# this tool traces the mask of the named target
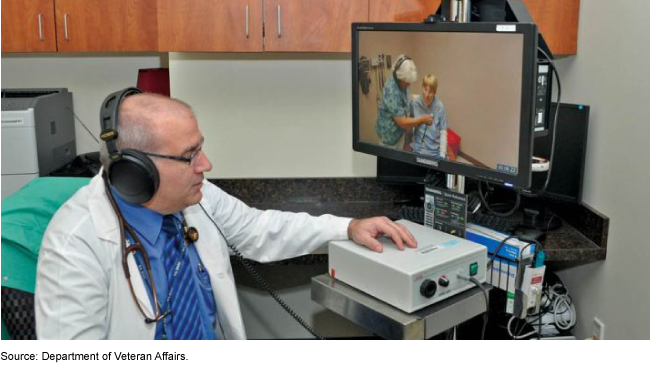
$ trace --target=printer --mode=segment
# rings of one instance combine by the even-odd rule
[[[1,123],[2,127],[1,140],[1,158],[2,168],[1,187],[2,199],[18,190],[27,183],[39,176],[46,176],[55,170],[71,162],[76,156],[76,146],[72,104],[72,93],[68,92],[67,88],[54,88],[50,89],[39,88],[35,89],[1,89]]]

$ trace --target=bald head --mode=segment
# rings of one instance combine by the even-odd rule
[[[121,103],[119,112],[118,139],[118,148],[122,149],[131,148],[149,152],[155,152],[159,146],[162,132],[168,123],[172,123],[188,116],[194,117],[193,113],[189,105],[179,100],[156,94],[146,93],[131,96],[127,98]]]
[[[179,100],[156,94],[148,93],[143,93],[130,96],[121,103],[120,112],[120,123],[123,123],[126,119],[130,122],[137,119],[140,119],[145,122],[154,122],[171,116],[182,115],[186,115],[187,112],[191,113],[191,108],[185,103]]]
[[[155,152],[159,149],[162,142],[165,126],[189,117],[194,119],[194,114],[190,106],[182,101],[153,93],[142,93],[130,96],[123,100],[120,105],[117,128],[118,136],[116,143],[117,150],[132,149],[147,152]],[[102,156],[102,160],[107,168],[108,156]],[[104,146],[102,146],[101,155],[107,154]]]

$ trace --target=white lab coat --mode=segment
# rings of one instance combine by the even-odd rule
[[[102,179],[99,174],[85,187],[81,189],[56,212],[45,233],[38,261],[35,297],[36,331],[38,339],[155,339],[155,324],[146,324],[133,299],[122,267],[118,221],[105,193]],[[291,213],[268,210],[262,211],[249,207],[207,181],[203,182],[201,203],[221,228],[230,243],[236,246],[245,257],[262,262],[274,261],[309,253],[330,240],[346,239],[350,219],[326,215],[314,217],[304,213]],[[202,261],[209,274],[218,310],[218,318],[227,339],[245,339],[245,332],[227,247],[224,240],[199,206],[195,205],[183,210],[188,225],[197,228],[200,238],[195,244]],[[136,298],[149,317],[154,315],[145,286],[132,254],[128,261]]]

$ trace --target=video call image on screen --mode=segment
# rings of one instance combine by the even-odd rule
[[[521,115],[523,34],[516,34],[386,31],[360,31],[358,36],[359,92],[359,142],[370,144],[436,159],[443,159],[516,175],[519,164],[519,146]],[[391,67],[398,63],[399,55],[407,55],[413,62],[417,70],[416,80],[408,85],[396,85]],[[412,126],[404,128],[390,122],[397,117],[409,117]],[[437,81],[437,91],[432,87]],[[445,135],[447,147],[444,149]]]

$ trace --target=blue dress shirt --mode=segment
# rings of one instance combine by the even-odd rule
[[[126,221],[133,228],[149,256],[153,279],[155,283],[157,297],[163,311],[166,310],[165,303],[168,293],[167,276],[163,261],[164,240],[161,235],[163,215],[137,204],[131,204],[122,199],[111,186],[111,189],[117,205]],[[203,265],[194,244],[190,244],[187,248],[196,285],[195,290],[199,291],[200,314],[202,317],[204,339],[223,339],[221,332],[218,336],[215,332],[217,317],[217,309],[207,270]],[[148,291],[152,306],[155,306],[151,292],[151,287],[141,255],[136,255],[136,261]],[[162,339],[163,329],[163,321],[161,320],[157,323],[155,339]],[[174,214],[180,221],[182,217],[179,211]]]

